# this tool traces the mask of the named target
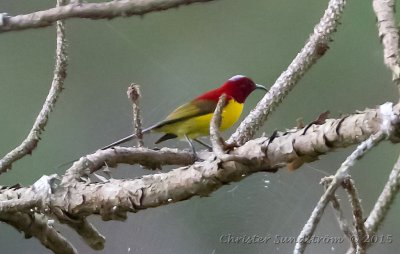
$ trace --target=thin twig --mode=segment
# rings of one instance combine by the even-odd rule
[[[356,247],[356,242],[354,236],[354,228],[348,223],[340,206],[339,200],[336,197],[334,193],[331,197],[330,201],[333,209],[334,209],[336,218],[338,222],[339,226],[342,231],[346,236],[355,250]],[[321,182],[324,186],[326,190],[333,178],[333,176],[329,177],[326,177],[321,180]]]
[[[52,25],[55,21],[73,18],[100,19],[110,19],[118,17],[126,17],[134,15],[138,15],[141,16],[150,12],[161,11],[173,8],[177,8],[181,5],[187,5],[198,2],[207,2],[213,0],[119,0],[100,3],[90,3],[72,4],[49,9],[28,14],[14,16],[0,15],[0,32],[5,32],[15,30],[19,30],[33,28],[40,28]]]
[[[249,165],[252,163],[251,159],[241,156],[231,154],[227,154],[225,151],[226,144],[219,131],[221,125],[223,110],[226,104],[226,94],[222,94],[219,100],[210,123],[210,138],[212,145],[213,151],[218,158],[223,162],[233,161],[238,162],[242,164]]]
[[[345,0],[330,0],[329,4],[324,14],[319,23],[315,26],[314,31],[309,38],[306,44],[293,60],[286,70],[282,73],[275,83],[264,97],[251,112],[241,123],[239,127],[227,142],[229,144],[235,142],[240,145],[251,139],[260,126],[264,123],[268,116],[274,109],[293,88],[306,72],[318,59],[322,57],[329,48],[328,44],[332,41],[331,36],[337,29],[342,12],[346,2]]]
[[[384,58],[384,62],[388,68],[392,71],[392,76],[393,80],[398,87],[400,84],[400,66],[399,31],[397,23],[396,25],[395,10],[395,0],[373,0],[373,8],[377,18],[377,23],[379,36],[381,40],[383,47]]]
[[[367,219],[364,224],[366,228],[367,232],[370,237],[376,234],[376,233],[386,217],[390,209],[390,208],[394,201],[396,196],[400,189],[400,156],[394,166],[391,172],[388,180],[386,183],[384,188],[374,206]],[[355,252],[355,248],[354,245],[352,249],[351,247],[346,253],[351,254]],[[373,242],[369,241],[366,246],[367,248],[371,246]]]
[[[215,154],[219,157],[224,154],[225,154],[224,149],[225,144],[224,143],[223,139],[220,134],[219,130],[221,125],[223,109],[225,107],[226,103],[226,94],[223,94],[219,99],[212,118],[210,124],[210,138],[213,150]]]
[[[311,214],[307,222],[304,226],[297,239],[293,254],[299,254],[304,253],[307,246],[307,241],[313,234],[323,214],[325,208],[328,203],[331,199],[337,189],[342,183],[345,178],[348,174],[349,168],[354,165],[355,161],[359,159],[368,151],[373,147],[379,143],[386,135],[382,132],[378,132],[365,141],[360,144],[350,156],[348,156],[341,166],[337,171],[332,181],[322,196],[314,209]]]
[[[369,235],[374,235],[377,231],[386,217],[389,211],[390,207],[393,203],[400,189],[400,155],[391,172],[388,180],[383,190],[375,204],[367,219],[365,223],[366,228]]]
[[[80,178],[88,175],[100,169],[105,165],[109,167],[115,167],[118,163],[133,164],[139,164],[151,168],[159,168],[163,165],[190,165],[194,163],[192,153],[185,151],[180,151],[176,149],[163,148],[160,150],[154,150],[142,147],[142,148],[115,147],[114,149],[99,150],[94,153],[81,158],[72,165],[66,172],[63,182],[67,184],[67,183],[75,181],[80,181]]]
[[[67,45],[65,37],[65,30],[64,21],[57,21],[57,37],[56,56],[56,60],[52,84],[47,97],[40,112],[37,117],[33,126],[28,135],[22,143],[3,157],[0,161],[0,174],[10,169],[11,169],[12,163],[31,153],[36,147],[41,137],[41,135],[47,123],[49,116],[57,101],[59,95],[63,89],[64,81],[66,77],[67,59],[66,49]],[[63,8],[65,7],[59,6],[58,8]]]
[[[135,84],[131,84],[129,87],[127,92],[128,98],[130,98],[132,102],[132,106],[133,118],[132,117],[133,125],[133,135],[136,136],[137,140],[137,145],[138,147],[142,147],[144,146],[142,129],[142,124],[140,112],[140,105],[139,103],[141,95],[140,90],[140,86]]]
[[[356,235],[356,254],[366,254],[366,240],[368,235],[365,228],[361,202],[358,196],[358,192],[353,181],[349,175],[342,183],[343,188],[347,191],[352,208],[353,216],[354,221],[357,234]]]

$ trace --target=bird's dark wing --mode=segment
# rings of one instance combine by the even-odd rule
[[[208,114],[213,113],[216,107],[217,102],[210,100],[194,100],[189,103],[184,104],[180,106],[173,111],[162,121],[148,128],[151,130],[155,130],[161,128],[166,125],[175,123],[186,120],[191,118]]]

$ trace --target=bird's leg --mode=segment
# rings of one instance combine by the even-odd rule
[[[192,150],[194,158],[197,160],[199,160],[199,157],[198,157],[194,146],[192,142],[188,137],[186,134],[184,136],[186,140],[189,144]]]
[[[212,147],[208,144],[196,138],[194,139],[193,140],[207,148],[210,152],[212,151]]]

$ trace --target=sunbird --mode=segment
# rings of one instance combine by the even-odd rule
[[[180,106],[174,110],[163,120],[143,130],[142,133],[155,132],[166,133],[154,143],[157,144],[166,140],[177,138],[181,139],[185,138],[189,143],[195,153],[193,146],[190,140],[194,140],[204,145],[206,144],[196,138],[209,135],[210,123],[220,97],[224,94],[226,95],[226,101],[223,109],[220,131],[224,131],[237,122],[242,112],[245,100],[254,90],[259,89],[267,91],[266,87],[256,84],[249,78],[242,75],[236,75],[227,80],[223,85],[213,90],[206,92],[187,103]],[[100,149],[103,150],[124,143],[137,137],[133,134],[130,135]]]

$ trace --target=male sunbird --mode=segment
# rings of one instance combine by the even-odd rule
[[[221,86],[213,90],[207,92],[197,97],[191,101],[180,106],[173,111],[163,120],[143,130],[142,133],[155,132],[165,133],[162,137],[155,142],[156,144],[169,139],[178,138],[186,138],[194,151],[193,147],[190,141],[192,139],[204,145],[201,141],[197,140],[198,137],[209,135],[210,123],[217,104],[222,94],[226,94],[226,102],[223,109],[220,130],[223,131],[232,126],[239,118],[242,112],[244,103],[247,97],[256,89],[268,90],[264,86],[256,84],[249,78],[242,75],[237,75],[232,77]],[[102,148],[102,150],[124,143],[136,137],[132,134],[113,143]]]

